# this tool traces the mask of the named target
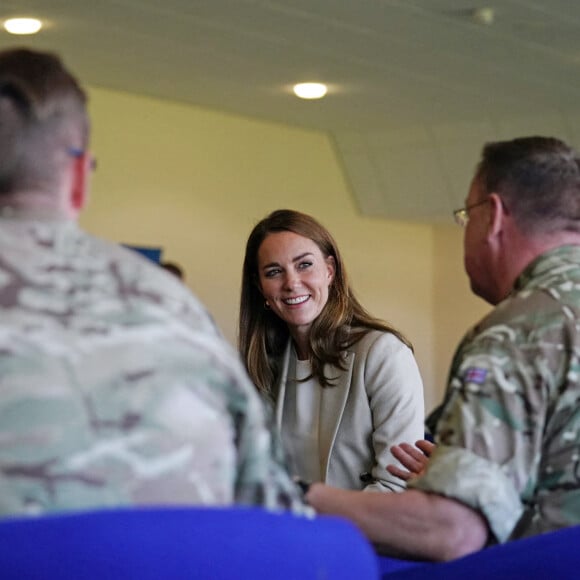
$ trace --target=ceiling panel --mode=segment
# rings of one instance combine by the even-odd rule
[[[86,83],[324,131],[333,137],[344,172],[363,213],[383,217],[429,221],[447,220],[451,206],[461,201],[483,140],[541,131],[576,140],[580,107],[580,2],[569,0],[502,0],[488,3],[495,10],[493,25],[483,25],[472,18],[474,9],[485,5],[463,0],[125,0],[4,0],[0,7],[0,18],[32,14],[49,20],[45,32],[24,42],[40,48],[57,50]],[[290,94],[291,84],[305,80],[320,80],[329,83],[329,96],[321,102],[301,102]],[[0,46],[22,45],[23,40],[0,32]]]

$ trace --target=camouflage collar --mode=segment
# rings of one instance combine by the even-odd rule
[[[31,221],[37,222],[41,221],[52,222],[61,222],[72,221],[71,219],[63,215],[62,210],[50,206],[30,208],[32,207],[13,205],[0,205],[0,220]]]
[[[548,280],[552,280],[557,276],[580,278],[580,245],[564,245],[544,253],[531,262],[524,270],[517,279],[514,285],[514,291],[520,291],[526,288],[530,288],[544,286]]]

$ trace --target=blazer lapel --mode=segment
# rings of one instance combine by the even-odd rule
[[[281,372],[277,387],[275,410],[275,421],[279,432],[280,432],[282,425],[283,408],[284,404],[287,381],[292,342],[293,341],[289,340],[282,359]]]
[[[342,371],[334,367],[325,366],[325,375],[328,377],[334,377],[338,374],[337,380],[334,382],[334,386],[328,387],[322,389],[320,414],[319,435],[319,446],[320,452],[322,481],[326,480],[329,463],[332,450],[345,407],[350,387],[355,354],[348,350],[344,362],[346,370]]]

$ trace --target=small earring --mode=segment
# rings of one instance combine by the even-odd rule
[[[265,300],[264,304],[264,308],[265,310],[269,310],[270,309],[270,305],[268,301],[269,300]]]

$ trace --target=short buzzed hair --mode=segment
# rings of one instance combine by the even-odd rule
[[[557,138],[534,136],[505,141],[489,143],[483,149],[482,158],[477,171],[477,176],[486,194],[495,193],[499,194],[521,229],[528,234],[550,234],[559,231],[580,232],[580,158],[575,150]]]
[[[29,189],[49,190],[54,186],[58,169],[65,161],[72,150],[85,150],[88,140],[88,119],[86,111],[87,96],[74,78],[66,69],[57,55],[21,48],[0,51],[0,195],[12,194]]]

